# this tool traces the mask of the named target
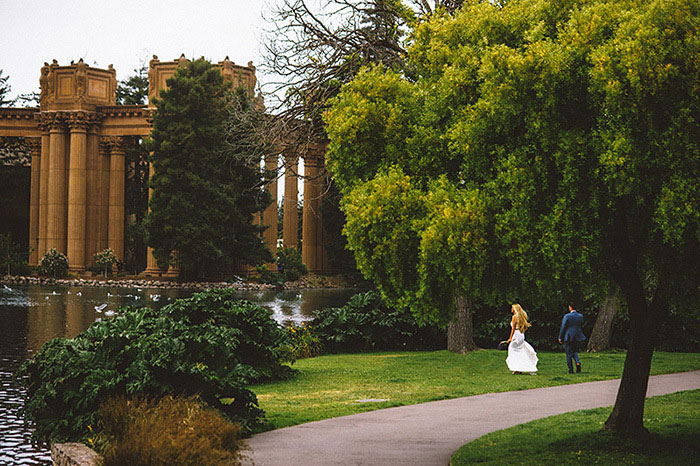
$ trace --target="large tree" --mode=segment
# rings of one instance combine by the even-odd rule
[[[487,231],[486,270],[502,268],[519,279],[506,285],[498,275],[483,275],[477,291],[501,288],[536,297],[560,296],[564,301],[581,292],[588,294],[618,288],[630,312],[630,341],[618,398],[605,428],[624,433],[644,433],[642,416],[652,353],[660,324],[669,310],[691,309],[700,297],[700,111],[699,16],[699,5],[679,0],[639,1],[518,0],[498,3],[470,1],[452,17],[438,14],[416,28],[408,54],[411,73],[398,74],[376,69],[362,73],[339,95],[326,119],[331,140],[327,163],[345,189],[357,192],[377,174],[398,166],[411,180],[442,175],[456,189],[474,194],[487,222],[449,227],[456,234]],[[366,211],[359,196],[346,208],[349,216]],[[429,182],[417,185],[426,196],[432,191]]]
[[[168,87],[156,102],[156,111],[153,119],[152,144],[152,163],[154,174],[151,179],[152,194],[147,224],[149,243],[162,265],[176,259],[183,276],[198,277],[215,272],[229,271],[237,263],[257,264],[272,258],[259,237],[260,227],[253,224],[253,214],[262,210],[270,199],[261,190],[262,176],[258,159],[251,161],[252,146],[229,144],[226,138],[232,124],[229,120],[229,109],[233,101],[248,113],[262,113],[243,89],[232,91],[220,72],[203,58],[181,66],[167,83]],[[233,112],[240,119],[240,112]]]

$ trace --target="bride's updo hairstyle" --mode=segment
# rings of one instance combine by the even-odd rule
[[[521,331],[521,332],[525,332],[531,325],[527,320],[528,318],[527,314],[519,304],[513,304],[512,309],[516,312],[514,317],[515,321],[515,328]]]

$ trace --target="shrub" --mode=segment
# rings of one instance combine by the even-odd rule
[[[93,258],[96,268],[103,273],[106,278],[113,266],[117,261],[116,257],[110,247],[98,253],[94,254]]]
[[[302,261],[301,252],[295,248],[283,248],[278,250],[277,255],[277,262],[285,281],[296,281],[302,276],[307,274],[308,270],[306,266]]]
[[[209,405],[218,409],[247,432],[264,425],[263,411],[258,408],[256,395],[245,387],[249,384],[286,377],[293,371],[282,363],[284,354],[280,347],[288,343],[286,333],[272,318],[269,310],[246,301],[236,300],[232,289],[198,293],[187,299],[179,300],[158,310],[125,308],[113,319],[95,323],[73,339],[53,339],[46,343],[35,356],[23,364],[18,373],[26,387],[25,417],[34,428],[34,439],[42,443],[57,441],[75,441],[84,439],[89,427],[96,425],[99,404],[111,396],[124,395],[157,398],[170,394],[187,396],[197,394]]]
[[[41,268],[42,273],[46,275],[50,275],[54,278],[65,276],[68,270],[69,263],[67,257],[52,247],[41,259],[39,264]]]
[[[314,333],[312,325],[307,322],[304,322],[299,325],[293,325],[287,328],[290,342],[286,348],[290,352],[294,359],[299,359],[313,357],[322,354],[323,350],[323,345],[318,335]]]
[[[371,291],[354,295],[345,306],[338,308],[328,308],[317,312],[312,321],[314,331],[328,352],[348,352],[368,350],[376,350],[432,348],[445,348],[446,339],[444,330],[432,325],[418,326],[413,315],[406,311],[398,311],[388,308],[382,301],[378,292]]]
[[[225,419],[216,411],[206,406],[196,397],[176,397],[168,396],[156,401],[139,397],[129,398],[119,396],[108,400],[100,407],[100,426],[104,441],[97,444],[107,443],[102,452],[105,466],[113,466],[147,464],[152,465],[181,465],[192,464],[217,466],[223,464],[239,465],[243,456],[241,450],[247,447],[241,439],[239,427]]]

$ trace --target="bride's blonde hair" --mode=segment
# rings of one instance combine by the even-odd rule
[[[527,314],[519,304],[513,304],[511,309],[515,310],[515,314],[514,318],[515,322],[515,328],[521,331],[521,332],[525,332],[532,325],[527,321],[528,317]]]

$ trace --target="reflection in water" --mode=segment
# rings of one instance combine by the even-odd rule
[[[117,314],[120,307],[129,306],[159,308],[179,298],[190,297],[194,290],[134,288],[66,287],[39,285],[0,287],[0,465],[11,464],[51,464],[49,451],[31,446],[30,431],[26,429],[18,412],[23,403],[21,387],[13,381],[13,374],[26,357],[38,351],[45,342],[53,338],[64,337],[72,338],[96,321],[109,318]],[[342,306],[356,291],[348,289],[318,289],[314,290],[290,290],[238,291],[240,298],[261,304],[271,310],[273,318],[282,324],[299,323],[311,319],[314,311],[322,308]]]

